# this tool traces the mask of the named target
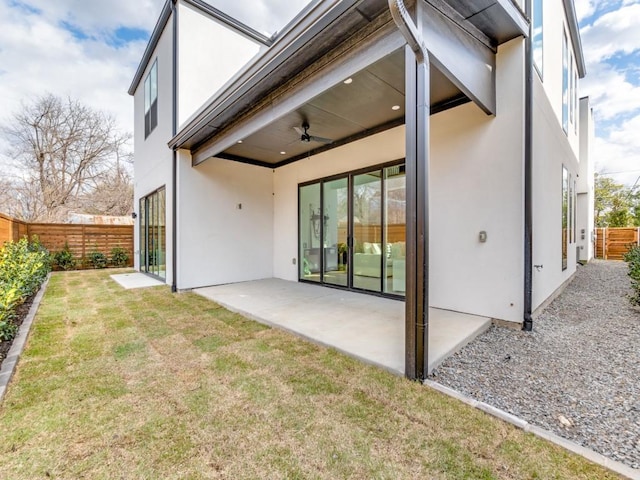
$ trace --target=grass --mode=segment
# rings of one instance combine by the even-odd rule
[[[25,351],[0,410],[0,477],[9,479],[214,478],[351,478],[374,479],[422,478],[437,479],[601,479],[618,477],[575,455],[418,384],[236,315],[194,294],[171,294],[167,286],[125,291],[109,278],[110,271],[59,272],[52,276]]]

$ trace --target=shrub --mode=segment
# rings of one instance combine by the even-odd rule
[[[53,257],[53,261],[54,265],[63,270],[70,270],[75,268],[77,264],[77,261],[74,257],[67,242],[65,242],[64,248],[60,251],[55,253]]]
[[[631,284],[633,291],[630,298],[632,305],[640,306],[640,246],[632,246],[624,256],[624,259],[628,264],[629,269],[628,274],[631,279]]]
[[[124,248],[120,247],[114,247],[111,251],[111,265],[118,267],[123,267],[127,266],[129,260],[129,256],[127,252]]]
[[[106,255],[101,252],[95,251],[90,253],[87,259],[89,265],[97,269],[106,268],[108,261]]]
[[[17,242],[7,242],[0,250],[0,340],[9,340],[15,336],[17,328],[13,321],[17,307],[24,302],[27,298],[35,293],[46,277],[51,268],[49,253],[36,239],[31,243],[25,238]]]

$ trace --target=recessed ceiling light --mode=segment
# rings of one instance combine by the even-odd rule
[[[347,84],[350,84],[354,81],[353,80],[352,78],[348,78],[342,83],[349,85]]]
[[[400,109],[401,107],[398,105],[394,105],[390,108],[395,111]]]
[[[280,153],[281,155],[285,155],[287,153],[285,151],[281,151]]]
[[[237,142],[238,144],[242,144],[243,142],[243,140],[238,140]]]

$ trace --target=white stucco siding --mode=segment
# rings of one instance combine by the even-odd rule
[[[539,306],[576,271],[576,239],[567,246],[567,268],[562,271],[562,199],[563,173],[562,166],[566,167],[573,181],[577,179],[578,163],[576,156],[568,141],[539,81],[534,78],[533,143],[534,147],[533,162],[533,233],[534,237],[533,252],[533,264],[542,266],[533,270],[533,310]]]
[[[178,230],[178,289],[184,289],[273,277],[273,170],[220,159],[211,159],[196,167],[191,167],[191,157],[187,151],[179,151],[178,193],[179,197]]]
[[[204,103],[243,68],[260,50],[260,46],[227,26],[204,14],[186,3],[180,2],[178,9],[179,26],[178,30],[179,46],[178,65],[179,105],[178,122],[180,126],[201,107]]]
[[[579,261],[590,261],[594,255],[594,203],[595,199],[594,182],[594,163],[591,157],[591,147],[594,136],[594,127],[592,110],[589,101],[589,97],[580,99],[580,156],[579,173],[577,189],[578,194],[577,227],[579,254]]]
[[[524,85],[523,41],[518,39],[500,47],[497,57],[497,116],[488,116],[472,103],[434,115],[431,119],[430,238],[430,304],[435,307],[482,315],[521,323],[523,308],[523,137]],[[487,231],[487,243],[479,242],[479,231]]]
[[[293,281],[298,281],[298,266],[293,263],[293,259],[298,257],[298,184],[304,182],[404,158],[405,154],[405,142],[404,127],[402,126],[363,139],[279,168],[274,171],[274,236],[273,269],[275,277]]]
[[[173,109],[172,88],[173,77],[172,72],[172,18],[167,24],[134,95],[134,210],[138,215],[135,226],[134,234],[135,268],[139,270],[139,226],[140,222],[139,199],[164,186],[166,187],[166,230],[167,234],[166,243],[167,283],[171,283],[173,276],[171,256],[172,244],[171,233],[173,226],[170,210],[173,194],[171,182],[173,154],[167,146],[167,142],[172,136],[172,113]],[[157,99],[158,111],[158,124],[145,140],[145,129],[144,116],[145,112],[144,95],[144,83],[151,68],[157,59],[158,93]]]
[[[575,57],[575,50],[572,44],[568,26],[569,25],[562,0],[545,0],[543,4],[543,70],[541,76],[534,73],[535,77],[541,81],[553,112],[562,132],[563,84],[563,36],[566,31],[568,45],[574,59],[574,71],[576,70]],[[569,127],[566,136],[577,157],[579,150],[578,134],[579,130],[579,114],[573,119],[573,123],[569,120]]]

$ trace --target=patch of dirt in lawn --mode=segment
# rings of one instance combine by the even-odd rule
[[[17,308],[16,315],[13,320],[12,323],[19,328],[21,326],[29,311],[35,295],[33,295]],[[0,366],[6,357],[13,343],[13,339],[9,340],[0,342]]]

